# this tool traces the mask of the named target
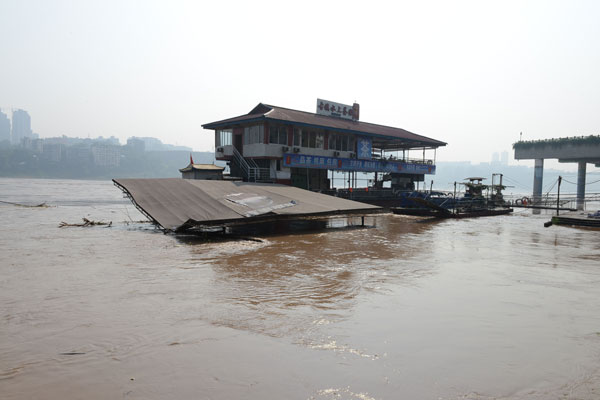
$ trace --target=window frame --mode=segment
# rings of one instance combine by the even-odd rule
[[[232,145],[233,143],[233,130],[231,129],[223,129],[221,130],[216,130],[215,139],[215,146],[218,147]]]
[[[258,124],[260,125],[253,125],[244,127],[243,140],[243,145],[259,144],[264,143],[264,125]]]
[[[279,126],[275,125],[269,127],[269,144],[287,145],[288,141],[287,140],[287,133],[288,131],[286,126]]]
[[[293,146],[297,147],[301,147],[302,139],[302,129],[298,128],[294,128],[293,131],[293,138],[292,142]]]

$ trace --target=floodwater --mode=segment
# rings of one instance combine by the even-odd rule
[[[262,242],[244,240],[208,243],[155,231],[110,182],[0,179],[0,201],[33,205],[45,202],[49,207],[29,208],[0,202],[0,398],[7,399],[400,399],[600,399],[600,231],[543,225],[550,214],[535,215],[518,209],[514,215],[455,221],[425,221],[419,218],[388,215],[365,218],[370,227],[267,236]],[[112,222],[112,226],[58,228],[60,222],[78,223],[82,217]]]

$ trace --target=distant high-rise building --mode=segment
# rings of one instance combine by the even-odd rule
[[[99,166],[118,167],[120,164],[121,151],[121,147],[119,146],[107,144],[96,144],[91,146],[91,149],[93,160],[94,165]]]
[[[508,151],[503,151],[500,156],[500,161],[502,165],[508,165]]]
[[[145,143],[142,139],[134,137],[131,137],[127,139],[127,144],[126,146],[130,152],[135,153],[143,153],[145,150]]]
[[[492,163],[494,164],[499,162],[499,154],[498,152],[494,152],[492,156]]]
[[[31,128],[31,119],[27,111],[19,109],[12,111],[12,143],[17,144],[21,142],[22,138],[28,137],[32,137],[33,135]]]
[[[0,142],[6,141],[10,141],[11,139],[11,124],[9,119],[7,115],[0,111]]]
[[[45,159],[55,162],[60,162],[63,158],[65,153],[66,147],[65,145],[56,143],[44,143],[42,147],[43,151],[42,153]],[[29,140],[25,140],[26,143]]]

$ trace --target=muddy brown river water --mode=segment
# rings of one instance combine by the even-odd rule
[[[368,229],[342,228],[346,220],[331,220],[334,229],[268,236],[261,242],[247,241],[207,242],[161,233],[139,219],[143,218],[110,182],[0,179],[0,332],[0,398],[5,399],[592,399],[600,398],[600,231],[543,225],[550,214],[535,215],[522,210],[508,216],[452,221],[428,221],[417,218],[388,215],[367,218]],[[82,217],[113,222],[112,227],[58,228],[59,222],[80,222]],[[19,207],[5,202],[33,205],[46,202],[47,208]]]

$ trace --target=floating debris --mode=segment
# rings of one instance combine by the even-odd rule
[[[124,221],[122,222],[126,225],[133,224],[141,224],[152,223],[152,221],[146,220],[139,220],[133,221],[135,220],[132,220],[128,221]]]
[[[78,223],[70,223],[62,222],[59,224],[59,228],[68,227],[81,227],[98,226],[102,225],[107,227],[111,227],[112,225],[112,221],[107,222],[90,220],[86,218],[82,218],[83,222],[83,223],[76,224]]]
[[[45,205],[47,204],[44,202],[40,204],[34,205],[23,204],[19,203],[4,201],[0,201],[0,203],[12,205],[21,207],[34,208],[48,208],[52,206]]]

